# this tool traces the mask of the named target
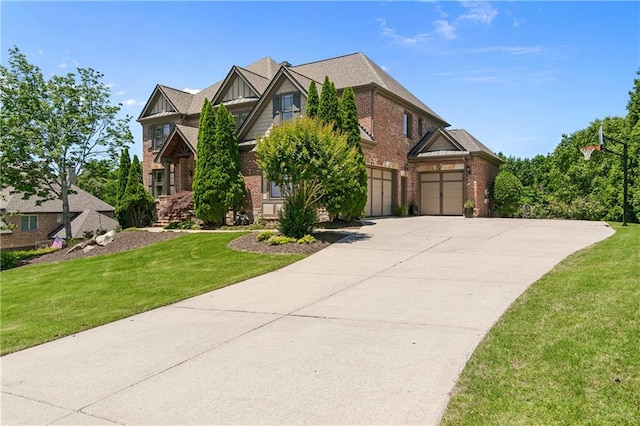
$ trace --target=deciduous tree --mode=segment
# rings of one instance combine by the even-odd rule
[[[9,50],[8,67],[0,66],[0,102],[2,110],[0,121],[0,168],[2,172],[2,187],[12,187],[26,196],[35,196],[39,202],[51,199],[61,199],[63,209],[63,221],[67,238],[71,237],[68,197],[73,176],[80,175],[90,160],[104,157],[117,158],[118,150],[134,140],[128,128],[130,117],[122,119],[117,118],[121,106],[110,104],[110,89],[102,82],[103,74],[90,68],[77,68],[77,73],[69,73],[63,76],[54,76],[46,80],[38,67],[29,63],[24,55],[15,47]]]

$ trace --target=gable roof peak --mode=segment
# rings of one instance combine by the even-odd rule
[[[244,68],[245,69],[261,76],[265,77],[269,79],[273,78],[277,72],[279,68],[278,63],[272,58],[267,56],[252,63]]]

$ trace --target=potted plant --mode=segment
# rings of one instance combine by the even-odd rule
[[[464,206],[464,217],[467,218],[473,218],[474,216],[474,204],[472,199],[469,199],[465,201]]]

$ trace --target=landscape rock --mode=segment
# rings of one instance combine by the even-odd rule
[[[115,232],[116,231],[112,230],[102,235],[95,237],[96,243],[101,246],[105,246],[110,243],[114,240]]]

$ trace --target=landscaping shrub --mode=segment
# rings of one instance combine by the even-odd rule
[[[17,262],[18,258],[15,253],[16,252],[9,252],[3,251],[1,252],[0,253],[0,270],[6,270],[11,269],[17,266]]]
[[[30,258],[50,253],[58,249],[48,247],[40,249],[35,250],[15,251],[6,251],[0,252],[0,270],[4,270],[11,269],[17,267],[19,262]]]
[[[183,191],[176,194],[169,196],[165,202],[159,210],[158,215],[161,217],[167,217],[170,219],[191,218],[194,214],[194,209],[193,192],[187,191]]]
[[[405,217],[408,216],[408,210],[406,206],[400,206],[400,205],[394,207],[394,215],[401,217]]]
[[[199,229],[200,227],[197,223],[191,220],[184,220],[182,221],[176,222],[172,222],[165,226],[164,229],[175,229],[186,230]]]
[[[257,241],[265,241],[269,239],[274,236],[275,236],[275,231],[269,230],[264,230],[266,231],[262,231],[257,234]]]
[[[307,207],[304,193],[293,193],[285,201],[284,205],[280,213],[280,220],[279,229],[280,233],[297,239],[312,232],[316,222],[316,214],[315,209],[311,209]]]
[[[500,215],[504,217],[512,217],[516,215],[520,206],[520,202],[523,192],[523,188],[519,179],[511,173],[503,170],[495,178],[493,189],[493,196]]]
[[[296,238],[284,236],[285,235],[274,235],[267,240],[268,245],[282,245],[297,242]]]
[[[297,243],[300,244],[311,244],[316,242],[317,241],[316,238],[311,235],[308,234],[303,237],[297,240]]]

